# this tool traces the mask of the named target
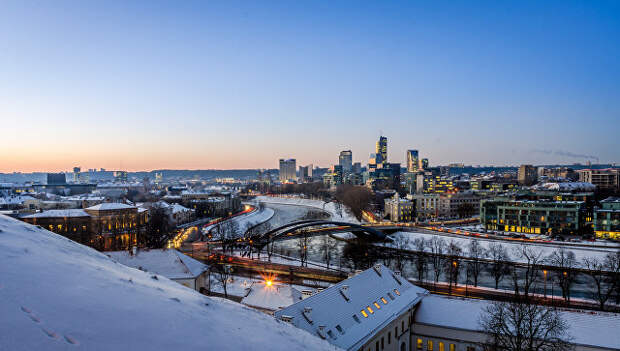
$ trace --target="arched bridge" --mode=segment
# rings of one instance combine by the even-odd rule
[[[361,238],[377,241],[391,240],[385,233],[380,230],[374,228],[352,223],[323,220],[304,220],[293,222],[273,229],[252,239],[261,247],[272,241],[294,236],[299,231],[303,229],[320,226],[321,227],[305,234],[314,235],[320,235],[329,232],[350,232]]]

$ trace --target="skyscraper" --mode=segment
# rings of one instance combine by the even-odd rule
[[[376,147],[376,162],[377,168],[387,168],[387,162],[388,158],[387,151],[387,137],[381,136],[380,137],[378,142],[377,140]]]
[[[350,174],[352,170],[352,152],[349,150],[344,150],[346,151],[341,151],[339,157],[339,164],[342,168],[342,172],[345,176],[346,175]]]
[[[429,162],[427,158],[424,158],[420,160],[420,163],[419,170],[425,170],[429,168]]]
[[[291,180],[296,180],[296,159],[279,159],[279,181],[284,182]]]
[[[406,155],[407,168],[407,172],[417,172],[419,169],[419,161],[418,150],[407,150]]]
[[[536,183],[537,177],[537,167],[531,166],[533,165],[521,165],[518,170],[518,180],[519,184],[528,186],[533,184]]]

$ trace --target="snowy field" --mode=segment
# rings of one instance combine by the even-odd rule
[[[492,240],[482,238],[464,237],[448,237],[437,234],[432,234],[412,232],[398,232],[392,235],[393,239],[399,236],[409,239],[409,248],[415,251],[414,242],[415,238],[423,238],[428,241],[435,237],[443,238],[446,243],[453,241],[458,244],[461,249],[466,253],[469,245],[472,240],[478,240],[484,251],[488,251],[489,244],[494,243],[500,243],[507,249],[512,261],[517,262],[524,261],[517,258],[514,252],[523,245],[526,245],[542,252],[543,256],[547,257],[562,246],[561,244],[555,245],[546,244],[546,245],[531,243],[523,244],[515,242],[508,242]],[[565,247],[565,249],[574,252],[577,260],[580,262],[587,257],[594,257],[602,259],[610,252],[615,252],[618,250],[613,248],[608,249],[604,248],[581,248]],[[430,251],[427,247],[426,251]]]
[[[323,340],[265,314],[223,299],[207,297],[161,276],[123,266],[103,254],[58,235],[31,225],[0,215],[0,349],[13,351],[28,350],[131,350],[236,350],[247,349],[296,350],[302,349],[327,350],[335,348]]]
[[[330,214],[333,221],[341,221],[353,223],[360,223],[353,214],[350,213],[348,209],[343,206],[342,211],[338,211],[334,202],[326,203],[319,200],[304,199],[295,197],[280,197],[260,196],[255,199],[266,204],[276,204],[293,205],[310,207],[324,210]]]

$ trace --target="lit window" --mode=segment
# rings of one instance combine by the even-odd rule
[[[380,309],[381,308],[379,304],[376,302],[373,303],[377,309]]]
[[[361,314],[365,317],[366,317],[367,319],[368,315],[365,310],[361,310]]]
[[[369,306],[367,306],[367,310],[372,314],[374,313],[373,309]]]
[[[417,341],[417,348],[418,350],[422,350],[423,346],[423,340],[420,338],[418,338]]]
[[[439,351],[445,351],[444,344],[443,342],[439,342]]]
[[[388,303],[386,299],[382,297],[381,300],[384,304],[387,304]]]
[[[398,289],[394,289],[394,291],[396,294],[396,295],[400,296],[401,295]]]
[[[455,351],[455,344],[450,344],[449,347],[449,351]]]
[[[427,345],[427,350],[432,351],[433,349],[433,342],[430,340],[428,340]]]

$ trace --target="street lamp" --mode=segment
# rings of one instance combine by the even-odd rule
[[[543,270],[544,278],[544,296],[546,300],[546,288],[547,274],[547,270]]]

